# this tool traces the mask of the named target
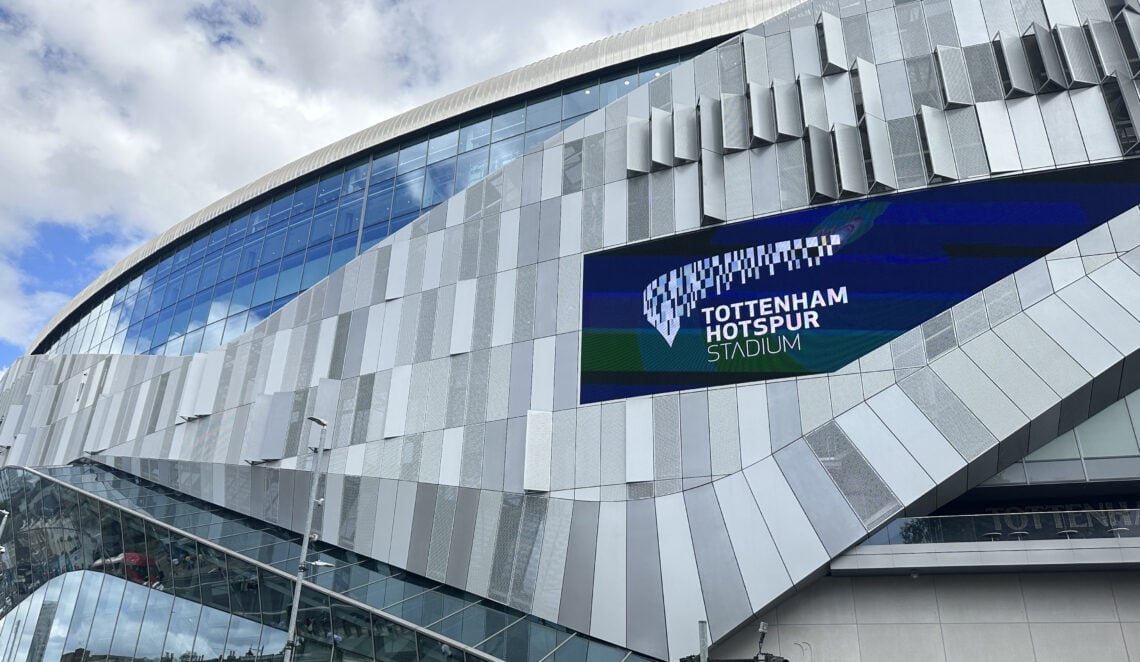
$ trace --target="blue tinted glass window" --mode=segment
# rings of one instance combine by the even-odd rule
[[[362,210],[363,210],[363,201],[357,201],[346,205],[342,205],[338,212],[334,235],[339,236],[349,232],[357,230],[360,226]]]
[[[174,254],[172,265],[174,270],[176,270],[187,265],[189,253],[189,248],[185,247]]]
[[[677,61],[675,57],[663,62],[653,63],[641,66],[637,84],[644,84],[652,81],[677,66]]]
[[[311,221],[304,221],[291,225],[288,229],[286,235],[284,253],[289,254],[303,249],[307,245],[311,225]]]
[[[339,237],[333,243],[333,251],[328,270],[329,274],[335,271],[348,262],[356,255],[356,248],[358,233],[353,231],[353,233]]]
[[[230,304],[230,313],[239,312],[248,308],[252,299],[253,288],[256,278],[255,272],[251,271],[238,276],[234,282],[234,287]]]
[[[227,240],[228,232],[228,228],[222,227],[211,233],[207,247],[207,253],[211,253],[223,247]],[[161,265],[158,275],[161,276]]]
[[[630,92],[638,83],[638,77],[636,72],[630,72],[602,82],[600,87],[601,97],[601,104],[606,105]]]
[[[213,293],[212,303],[210,311],[207,319],[207,323],[212,323],[227,316],[229,311],[228,306],[234,284],[232,280],[227,280],[215,286]]]
[[[162,303],[163,307],[172,305],[178,300],[181,291],[182,279],[181,277],[176,275],[171,279],[166,288]]]
[[[345,195],[364,190],[368,177],[369,164],[367,161],[356,165],[349,166],[344,175],[342,187],[342,195]]]
[[[242,313],[229,317],[226,321],[225,329],[222,338],[222,343],[227,343],[240,336],[245,330],[247,317],[247,313],[243,312]],[[224,629],[222,635],[224,639]]]
[[[393,152],[386,154],[373,157],[370,182],[373,184],[383,181],[393,179],[396,173],[397,157],[397,153]]]
[[[306,258],[303,277],[301,285],[302,290],[308,289],[329,274],[329,260],[331,252],[331,244],[326,243],[311,247],[308,252]]]
[[[293,196],[291,214],[294,215],[311,210],[315,205],[317,185],[315,182],[306,185],[295,192]]]
[[[256,267],[261,254],[262,245],[264,241],[263,237],[249,237],[241,249],[241,254],[239,262],[239,272],[244,272]]]
[[[556,96],[545,100],[530,103],[527,108],[525,126],[527,131],[559,122],[561,118],[561,112],[562,100],[560,96]]]
[[[297,253],[288,256],[283,259],[280,273],[278,277],[275,295],[278,297],[297,292],[300,284],[302,271],[305,259],[304,253]]]
[[[230,223],[229,228],[228,241],[231,242],[244,236],[248,233],[250,224],[250,215],[244,215]]]
[[[459,134],[459,151],[463,152],[488,145],[490,142],[491,126],[491,119],[486,119],[481,121],[462,127]]]
[[[201,328],[186,334],[184,337],[182,350],[184,354],[188,354],[200,351],[203,334],[203,330]]]
[[[444,162],[433,164],[427,168],[425,186],[423,196],[423,207],[430,207],[443,201],[452,196],[455,177],[455,160],[449,160]]]
[[[423,141],[409,146],[404,147],[400,150],[398,163],[397,174],[402,174],[421,167],[425,165],[427,152],[427,142]]]
[[[472,184],[486,176],[489,147],[485,147],[459,155],[457,161],[455,183],[455,191],[463,191]]]
[[[253,211],[250,216],[250,228],[254,230],[260,229],[265,227],[269,224],[270,214],[270,205],[265,205]],[[211,246],[209,250],[213,250],[213,246]]]
[[[393,215],[397,215],[420,210],[424,180],[424,173],[422,169],[414,172],[402,175],[398,178],[396,191],[393,206]]]
[[[170,273],[172,265],[172,257],[167,257],[158,264],[156,270],[156,278],[160,279]],[[224,228],[220,230],[224,242],[225,230]]]
[[[427,163],[434,163],[456,154],[459,140],[459,130],[454,130],[440,136],[436,136],[430,139],[428,147],[428,154]]]
[[[416,219],[419,215],[418,211],[412,213],[399,216],[394,216],[390,222],[388,235],[390,235],[395,233]]]
[[[170,322],[170,335],[180,335],[186,333],[186,328],[190,323],[190,311],[194,310],[194,300],[190,299],[185,299],[178,302],[174,307],[174,320]]]
[[[254,290],[251,306],[255,307],[272,301],[275,292],[277,276],[280,266],[280,262],[275,262],[268,264],[264,264],[257,270],[257,279]]]
[[[205,324],[208,318],[212,296],[212,290],[205,290],[196,295],[193,301],[193,306],[190,318],[187,327],[190,330],[199,328]]]
[[[562,118],[568,118],[576,117],[599,109],[601,96],[598,84],[591,84],[563,93],[563,101]]]
[[[291,213],[292,205],[292,190],[276,197],[271,204],[270,209],[270,219],[276,219],[286,217]]]
[[[284,230],[280,230],[267,235],[263,245],[261,261],[263,263],[277,260],[283,253],[284,240],[286,235]]]
[[[524,130],[525,108],[516,109],[502,112],[495,115],[492,121],[491,141],[493,142],[521,134]]]
[[[387,234],[388,227],[387,223],[377,225],[367,226],[362,231],[360,250],[362,252],[375,245],[385,238]]]
[[[171,326],[174,314],[173,306],[165,309],[158,314],[154,334],[154,345],[164,344],[169,338],[171,334]]]
[[[241,246],[235,246],[226,250],[221,257],[221,262],[219,267],[218,280],[232,278],[237,273],[240,256]]]
[[[394,182],[386,182],[371,189],[367,202],[363,222],[366,227],[390,219]]]
[[[331,238],[337,212],[336,208],[331,208],[316,215],[313,223],[313,227],[308,244],[322,241]]]
[[[224,321],[219,321],[209,325],[204,328],[202,346],[206,348],[210,348],[218,346],[221,342],[222,335],[224,330]]]
[[[198,259],[205,255],[209,238],[204,236],[194,242],[191,246],[190,254],[191,260]],[[133,283],[137,288],[138,278]]]
[[[339,196],[342,179],[342,173],[328,174],[319,181],[317,192],[317,204],[319,205],[335,199]]]
[[[524,149],[527,151],[542,144],[548,138],[558,133],[561,129],[560,124],[554,124],[525,133],[525,144]]]
[[[520,135],[514,138],[492,144],[490,148],[490,155],[488,167],[488,172],[494,172],[510,161],[513,160],[522,154],[524,149],[524,137]]]

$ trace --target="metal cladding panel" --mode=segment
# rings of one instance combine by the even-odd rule
[[[629,174],[641,174],[648,173],[651,168],[651,135],[650,120],[630,117],[627,121],[626,128],[626,169]]]
[[[774,82],[772,88],[775,105],[777,136],[778,140],[784,140],[802,137],[804,130],[804,119],[801,110],[799,88],[797,84],[784,82]]]
[[[959,178],[945,112],[924,105],[921,109],[921,134],[923,138],[923,146],[931,180],[941,179],[952,180]]]
[[[752,140],[760,145],[774,143],[778,138],[777,132],[775,104],[772,90],[770,86],[757,83],[749,83],[749,94]]]
[[[990,171],[996,173],[1018,171],[1022,166],[1018,153],[1017,146],[1004,101],[991,101],[977,104],[976,109]]]
[[[823,129],[827,131],[830,127],[825,99],[822,78],[806,74],[800,76],[799,81],[800,100],[805,126]]]
[[[701,139],[696,106],[683,106],[675,105],[673,115],[674,145],[674,156],[676,160],[684,162],[694,162],[700,160]]]
[[[824,199],[838,199],[840,192],[837,175],[835,150],[830,132],[813,126],[808,126],[807,139],[809,146],[812,196]]]
[[[959,107],[971,105],[974,100],[965,59],[962,49],[939,45],[936,51],[936,59],[944,101],[947,107]]]
[[[865,142],[865,150],[864,157],[871,164],[868,173],[869,184],[872,191],[893,190],[899,188],[889,131],[887,122],[880,118],[869,115],[863,119],[863,138]]]
[[[1006,98],[1034,94],[1038,89],[1035,76],[1031,70],[1026,54],[1025,46],[1020,38],[999,33],[993,42],[994,52]]]
[[[840,194],[866,195],[869,191],[860,130],[856,127],[844,124],[835,124],[833,134],[835,155],[838,168]]]
[[[659,167],[670,168],[675,164],[674,142],[675,138],[673,121],[673,114],[665,110],[657,108],[651,108],[650,129],[650,142],[651,164],[655,168]]]
[[[722,145],[726,151],[738,151],[747,149],[751,146],[750,123],[750,110],[747,97],[743,94],[722,94],[720,102],[722,117]]]
[[[852,91],[856,98],[855,102],[857,119],[861,120],[866,114],[885,120],[885,114],[880,87],[877,67],[872,63],[858,57],[852,69]]]
[[[849,63],[844,37],[842,24],[840,18],[824,11],[820,15],[816,25],[816,29],[823,75],[829,75],[846,71]]]
[[[1069,25],[1057,25],[1054,30],[1063,67],[1071,86],[1090,86],[1099,83],[1101,79],[1085,36],[1085,31],[1080,27]]]
[[[1041,25],[1033,23],[1023,37],[1027,59],[1031,73],[1035,78],[1037,86],[1036,91],[1041,94],[1068,88],[1068,82],[1057,45],[1050,30]]]

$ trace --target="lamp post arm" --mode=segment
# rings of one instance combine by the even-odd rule
[[[309,543],[313,535],[313,528],[314,512],[316,503],[321,464],[325,443],[326,425],[313,421],[320,426],[320,436],[311,473],[311,485],[307,511],[305,535],[302,540],[297,578],[294,588],[293,600],[289,617],[284,662],[291,662],[295,659],[296,649],[296,627],[300,603],[302,586],[307,568]]]

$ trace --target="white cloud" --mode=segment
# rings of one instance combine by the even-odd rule
[[[242,1],[136,3],[125,0],[77,0],[65,3],[15,0],[0,6],[0,173],[0,285],[22,319],[0,323],[0,341],[23,346],[72,292],[52,291],[52,283],[20,275],[15,266],[22,252],[51,250],[51,236],[41,237],[36,226],[44,221],[107,237],[109,246],[92,251],[86,269],[101,271],[130,249],[214,200],[281,165],[359,129],[467,85],[598,38],[705,4],[699,0],[577,0],[572,3],[536,3],[529,0],[367,2],[360,0],[252,4]]]

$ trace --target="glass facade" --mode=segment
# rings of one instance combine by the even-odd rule
[[[702,50],[691,46],[685,54],[640,62],[615,73],[500,105],[482,116],[436,125],[426,136],[398,146],[387,144],[345,165],[330,168],[247,204],[166,248],[130,280],[93,302],[93,307],[45,344],[44,353],[107,353],[181,355],[208,350],[237,337],[339,267],[443,201],[544,142],[559,131]]]
[[[133,659],[166,660],[281,659],[301,542],[298,535],[99,465],[84,464],[43,470],[52,477],[14,467],[0,470],[0,507],[13,513],[0,539],[7,552],[0,557],[0,652],[2,659],[43,659],[108,660]],[[303,591],[298,620],[299,660],[476,660],[480,653],[509,660],[582,659],[640,662],[643,658],[502,605],[319,542],[310,548],[316,569]]]

